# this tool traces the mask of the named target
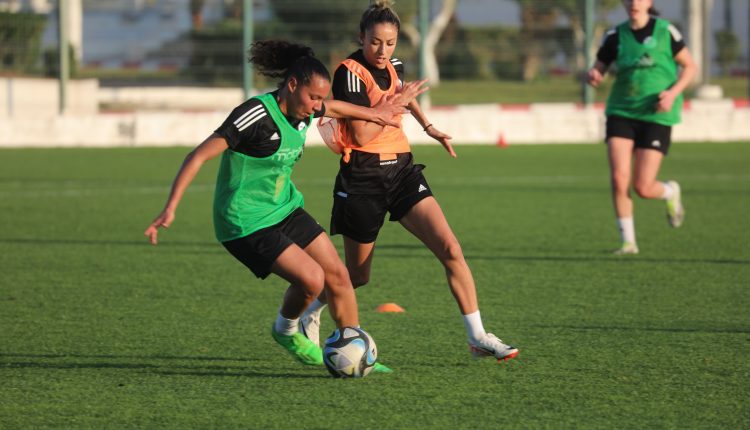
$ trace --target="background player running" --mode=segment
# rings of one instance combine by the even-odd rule
[[[639,250],[636,240],[633,213],[633,203],[630,193],[631,178],[634,191],[643,199],[662,199],[666,201],[668,221],[672,227],[681,227],[685,214],[681,199],[681,187],[676,181],[661,182],[656,179],[662,162],[670,147],[672,126],[680,121],[683,100],[682,91],[689,85],[696,73],[696,66],[678,30],[668,21],[653,17],[653,0],[623,0],[623,5],[630,19],[608,32],[597,54],[597,60],[588,73],[588,83],[595,87],[599,85],[610,65],[615,64],[618,72],[606,105],[606,139],[610,169],[612,199],[621,236],[621,245],[615,254],[637,254]],[[678,65],[683,68],[678,74]]]

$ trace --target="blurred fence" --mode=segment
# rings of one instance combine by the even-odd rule
[[[243,0],[76,0],[70,3],[80,4],[80,25],[74,27],[67,55],[71,58],[71,78],[98,78],[101,86],[183,85],[241,87],[244,58],[242,36]],[[626,18],[620,0],[593,0],[594,32],[584,32],[584,0],[459,0],[456,5],[434,51],[442,82],[530,83],[554,80],[562,87],[573,88],[564,97],[579,101],[577,76],[587,67],[584,50],[588,37],[595,51],[605,30]],[[368,4],[368,0],[253,0],[254,39],[285,38],[308,44],[332,67],[357,48],[359,16]],[[59,64],[57,2],[42,0],[0,0],[0,76],[56,76]],[[712,75],[731,97],[747,97],[749,1],[745,0],[716,0],[712,2],[709,54]],[[403,25],[396,55],[405,62],[408,78],[415,78],[419,71],[418,0],[399,0],[394,7],[401,17]],[[657,0],[656,5],[664,16],[684,31],[687,27],[687,0]],[[560,96],[546,90],[529,95],[535,101],[559,101]],[[429,15],[432,19],[442,12],[446,2],[441,0],[430,0]],[[498,91],[487,96],[488,101],[507,103],[510,92]],[[274,84],[260,77],[255,77],[255,86],[262,89]],[[463,91],[456,91],[448,101],[462,104]],[[689,34],[684,32],[690,46]]]

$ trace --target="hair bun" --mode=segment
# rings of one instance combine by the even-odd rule
[[[390,0],[372,0],[371,3],[371,7],[383,9],[392,7],[393,6],[395,2],[394,2]]]

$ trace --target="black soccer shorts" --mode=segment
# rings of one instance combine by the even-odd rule
[[[608,117],[606,121],[606,142],[611,137],[619,137],[633,140],[636,148],[657,150],[661,152],[666,156],[669,150],[671,143],[671,135],[672,127],[656,123],[627,118],[612,115]]]
[[[352,155],[352,163],[360,173],[348,171],[349,166],[342,165],[334,190],[330,235],[341,234],[361,243],[370,243],[375,241],[384,223],[386,212],[390,213],[389,221],[398,221],[417,203],[433,194],[422,172],[425,166],[413,164],[411,154],[399,154],[396,162],[384,162],[379,160],[376,154],[358,154],[355,150]],[[366,167],[354,160],[357,156],[367,159]]]
[[[222,243],[225,248],[238,260],[251,270],[258,278],[265,279],[271,272],[271,267],[281,253],[294,243],[301,248],[306,247],[325,230],[303,208],[298,208],[279,223],[259,230],[247,236]]]

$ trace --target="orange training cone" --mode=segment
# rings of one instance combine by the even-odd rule
[[[501,148],[506,148],[508,145],[505,138],[504,133],[501,133],[495,145]]]
[[[381,313],[392,312],[398,313],[405,312],[405,311],[402,307],[397,304],[393,303],[384,303],[380,305],[374,310]]]

